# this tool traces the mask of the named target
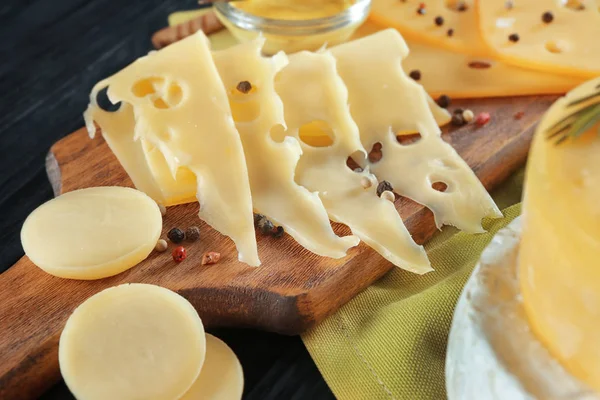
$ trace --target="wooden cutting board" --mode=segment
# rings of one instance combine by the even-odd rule
[[[142,282],[160,285],[178,292],[194,305],[207,326],[228,326],[257,328],[287,334],[298,334],[324,319],[392,268],[392,264],[363,244],[350,250],[347,257],[337,260],[317,256],[302,248],[286,235],[282,239],[258,236],[259,254],[263,263],[260,268],[251,268],[237,261],[237,253],[232,242],[200,221],[197,216],[198,204],[170,207],[164,219],[163,236],[173,227],[201,226],[201,241],[186,245],[189,257],[178,265],[172,260],[170,252],[160,253],[153,252],[146,260],[130,270],[110,278],[93,281],[80,281],[57,278],[43,272],[24,257],[0,277],[0,399],[34,398],[60,378],[57,356],[59,335],[70,313],[88,297],[108,287],[128,282]],[[489,111],[492,116],[491,122],[482,128],[472,124],[457,128],[447,127],[443,136],[470,165],[488,190],[492,190],[525,162],[535,123],[556,97],[547,96],[461,101],[449,108],[468,107],[476,111]],[[130,180],[101,137],[91,140],[83,128],[54,144],[47,158],[47,169],[56,194],[93,186],[113,185],[132,186]],[[432,214],[422,206],[402,197],[395,202],[416,242],[425,243],[436,231]],[[206,251],[219,251],[223,257],[217,265],[200,266],[200,257]],[[336,232],[347,234],[349,229],[341,225],[335,225]],[[513,116],[518,112],[525,112],[520,120]]]

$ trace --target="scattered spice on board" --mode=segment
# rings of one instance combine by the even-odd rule
[[[166,241],[163,239],[159,239],[156,244],[155,246],[155,250],[159,252],[163,252],[167,250],[168,245]]]
[[[466,124],[461,111],[461,113],[454,113],[452,116],[451,120],[451,124],[454,126],[462,126]]]
[[[551,23],[554,19],[554,15],[549,11],[542,13],[542,21],[547,24]]]
[[[520,39],[520,36],[516,33],[512,33],[514,34],[510,34],[508,38],[509,40],[509,41],[517,43]]]
[[[283,227],[281,226],[277,226],[275,229],[274,233],[273,231],[273,236],[276,238],[281,238],[284,234],[285,232]]]
[[[420,3],[418,8],[417,10],[417,14],[421,15],[425,15],[426,13],[426,5],[424,3]]]
[[[201,262],[201,265],[209,265],[217,263],[220,259],[221,255],[219,252],[207,252],[203,254]]]
[[[173,250],[172,255],[174,261],[179,263],[183,261],[187,256],[187,254],[186,249],[182,246],[178,246]]]
[[[412,79],[417,81],[421,79],[421,74],[420,70],[414,70],[410,71],[409,75]]]
[[[383,192],[388,191],[393,191],[393,187],[392,186],[388,181],[384,180],[380,182],[377,187],[377,195],[380,196],[381,196]]]
[[[478,114],[475,120],[476,124],[480,126],[486,125],[490,120],[491,118],[490,114],[487,112],[482,112]]]
[[[274,226],[272,222],[265,217],[263,215],[263,218],[258,221],[257,226],[260,232],[264,235],[268,235],[272,233],[274,229]]]
[[[190,242],[194,242],[198,240],[200,237],[200,231],[199,227],[195,226],[192,226],[187,228],[185,232],[185,236],[186,240]]]
[[[452,37],[454,33],[454,29],[450,28],[452,29],[448,29],[446,33],[448,37]]]
[[[439,106],[443,108],[447,108],[451,103],[451,101],[450,97],[444,94],[443,94],[436,101]]]
[[[434,20],[435,25],[440,26],[442,26],[444,23],[444,18],[441,16],[437,16]]]
[[[522,111],[518,111],[520,112],[515,113],[514,118],[517,120],[523,119],[522,118],[525,114],[526,113]]]
[[[462,112],[462,116],[464,120],[466,123],[471,122],[474,118],[474,114],[472,110],[468,109],[467,109]]]
[[[168,232],[167,236],[170,241],[176,244],[182,243],[185,238],[185,234],[181,229],[177,228],[173,228]]]

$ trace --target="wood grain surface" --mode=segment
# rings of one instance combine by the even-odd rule
[[[60,333],[67,318],[77,305],[98,291],[124,282],[141,282],[157,284],[176,291],[188,299],[196,308],[207,326],[252,327],[287,334],[298,334],[325,318],[394,266],[363,244],[350,250],[347,257],[337,260],[317,256],[300,247],[287,235],[280,239],[258,236],[259,254],[264,265],[258,268],[251,268],[237,261],[237,253],[232,242],[200,221],[197,216],[198,204],[170,207],[164,219],[163,237],[170,228],[197,225],[201,228],[201,241],[186,245],[189,257],[179,265],[174,262],[169,253],[152,253],[146,260],[130,270],[110,278],[94,281],[79,281],[56,278],[35,267],[26,256],[0,277],[0,399],[34,398],[59,379],[57,348]],[[455,102],[452,107],[468,107],[475,111],[489,111],[492,115],[492,121],[482,128],[472,124],[457,128],[446,128],[442,138],[452,144],[473,169],[489,191],[497,186],[525,162],[535,123],[556,97],[544,96]],[[47,161],[49,175],[57,194],[84,187],[114,185],[131,186],[131,182],[101,137],[91,140],[83,128],[54,144]],[[436,231],[431,211],[403,197],[395,203],[416,242],[425,243]],[[200,258],[205,251],[219,251],[222,255],[221,261],[216,265],[200,266]],[[348,233],[347,227],[335,224],[336,233]],[[525,113],[519,120],[513,116],[518,112]]]

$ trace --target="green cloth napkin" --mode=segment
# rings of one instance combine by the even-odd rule
[[[411,399],[446,399],[444,368],[447,340],[454,309],[461,291],[483,251],[497,231],[504,227],[520,214],[520,202],[524,172],[520,170],[492,194],[506,218],[483,221],[487,233],[475,235],[460,233],[452,227],[446,227],[425,245],[429,257],[435,272],[421,276],[398,269],[394,269],[354,298],[333,315],[302,336],[304,342],[321,373],[337,398],[343,400]],[[213,50],[223,49],[237,43],[227,30],[209,36]],[[169,18],[169,25],[175,25],[200,15],[209,9],[174,13]]]
[[[444,229],[425,245],[429,257],[435,271],[422,276],[412,274],[399,269],[394,269],[354,298],[333,315],[302,336],[304,343],[335,396],[340,400],[353,399],[413,399],[446,399],[444,368],[446,347],[454,309],[463,288],[481,254],[498,230],[504,227],[520,214],[520,201],[523,178],[523,169],[512,177],[493,194],[499,207],[503,208],[504,218],[484,221],[484,227],[489,232],[482,234],[456,233],[456,229]]]

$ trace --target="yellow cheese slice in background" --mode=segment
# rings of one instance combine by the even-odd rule
[[[77,399],[84,400],[128,399],[163,400],[175,400],[184,395],[198,377],[205,358],[206,342],[203,325],[196,311],[186,299],[167,289],[149,284],[124,284],[104,290],[91,297],[77,307],[67,321],[59,341],[59,361],[61,373],[68,387]]]
[[[301,52],[290,56],[290,63],[276,77],[276,90],[283,100],[287,130],[281,135],[290,135],[301,141],[303,153],[296,169],[296,181],[310,190],[318,192],[332,220],[346,224],[355,235],[395,265],[415,273],[424,273],[432,270],[424,250],[413,241],[391,201],[378,197],[376,193],[377,180],[367,171],[356,173],[347,166],[347,158],[352,155],[365,159],[367,154],[360,141],[358,128],[352,119],[347,106],[348,93],[335,68],[335,60],[328,50],[319,53]],[[309,138],[329,136],[331,140],[322,147],[311,146],[304,135],[311,130]],[[370,179],[373,185],[365,189],[360,183],[365,179]]]
[[[221,340],[209,334],[206,334],[206,357],[200,374],[192,386],[180,400],[241,400],[243,392],[244,380],[242,367],[235,353]]]
[[[264,39],[257,39],[212,54],[222,80],[228,93],[234,119],[243,144],[248,171],[254,209],[285,229],[299,244],[318,255],[336,258],[345,257],[348,248],[358,245],[358,238],[351,236],[340,238],[334,233],[324,206],[317,194],[299,185],[294,181],[297,165],[302,153],[299,141],[290,137],[278,144],[271,137],[270,132],[286,125],[290,121],[284,120],[284,108],[281,100],[275,91],[275,75],[289,62],[285,54],[281,53],[269,58],[261,56]],[[243,93],[236,89],[237,85],[244,81],[248,81],[253,89],[248,93]]]
[[[477,2],[477,10],[481,35],[486,43],[496,56],[505,61],[520,66],[584,77],[600,76],[600,2],[593,0],[571,0],[567,1],[543,0],[514,1],[514,5],[507,9],[505,0],[484,0]],[[542,22],[542,15],[546,12],[552,13],[553,21],[549,23]],[[518,42],[509,41],[510,34],[517,34],[519,38]]]
[[[540,123],[532,147],[528,163],[523,208],[524,222],[519,254],[519,274],[524,306],[534,331],[554,356],[573,374],[600,393],[600,342],[598,332],[600,325],[600,270],[599,265],[600,243],[600,125],[597,120],[586,133],[575,139],[569,139],[559,145],[547,138],[548,129],[574,111],[586,107],[595,101],[600,108],[600,78],[584,84],[557,101],[549,110]],[[594,94],[598,94],[594,98],[575,106],[567,106],[571,102]]]
[[[252,206],[247,167],[241,142],[231,114],[226,92],[212,59],[207,39],[200,31],[193,35],[161,50],[139,59],[121,71],[101,83],[103,87],[108,85],[108,97],[113,103],[124,102],[132,104],[136,118],[135,137],[145,140],[160,150],[174,178],[179,167],[186,167],[197,177],[197,197],[200,204],[199,216],[211,226],[234,241],[239,253],[239,260],[253,266],[259,265],[252,212]],[[100,84],[93,89],[93,97],[100,88]]]
[[[474,5],[474,0],[431,0],[427,1],[413,0],[372,0],[372,6],[369,19],[380,25],[397,29],[406,40],[420,42],[472,55],[485,56],[490,54],[479,35]],[[444,18],[441,26],[436,25],[435,20],[438,16]],[[417,12],[421,4],[425,5],[423,16]],[[452,36],[448,35],[449,28],[453,30]],[[443,64],[438,64],[439,69],[443,69]]]
[[[488,216],[501,217],[501,213],[473,172],[450,145],[441,138],[441,132],[435,121],[427,104],[427,95],[423,88],[405,74],[401,66],[402,61],[408,54],[408,47],[396,30],[388,29],[367,37],[334,47],[330,49],[337,61],[337,70],[348,88],[350,111],[359,129],[363,146],[369,151],[377,142],[382,145],[383,156],[380,161],[370,164],[371,171],[380,179],[389,181],[396,192],[428,207],[433,211],[437,225],[450,224],[469,232],[482,232],[481,219]],[[409,145],[401,145],[396,138],[396,132],[420,132],[421,139]],[[431,185],[440,181],[447,185],[445,192],[435,190]]]
[[[162,217],[156,202],[145,194],[134,189],[122,187],[95,187],[66,193],[41,205],[28,216],[21,230],[21,242],[26,254],[34,264],[50,274],[64,278],[89,280],[104,278],[118,274],[134,266],[146,258],[153,249],[160,235],[162,227]]]

